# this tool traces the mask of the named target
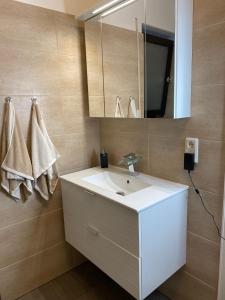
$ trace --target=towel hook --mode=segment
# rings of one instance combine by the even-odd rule
[[[13,101],[13,98],[11,97],[6,97],[5,100],[5,102],[9,103]]]
[[[32,97],[31,100],[34,104],[37,104],[37,97]]]

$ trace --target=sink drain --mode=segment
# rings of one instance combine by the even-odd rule
[[[117,192],[115,193],[121,196],[125,196],[125,192],[121,191],[119,191]]]

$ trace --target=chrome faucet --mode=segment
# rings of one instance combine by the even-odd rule
[[[143,158],[139,155],[134,153],[130,153],[125,155],[124,155],[122,159],[119,163],[120,165],[124,165],[128,167],[129,173],[131,175],[135,175],[135,171],[134,166]]]

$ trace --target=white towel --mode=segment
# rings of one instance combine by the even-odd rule
[[[117,95],[116,102],[116,107],[115,114],[115,118],[124,118],[123,107],[122,109],[121,98],[118,96]]]
[[[136,103],[134,98],[132,97],[129,98],[128,111],[128,118],[138,118],[139,116],[139,112],[136,107]]]
[[[4,190],[10,195],[15,198],[16,201],[20,200],[25,199],[33,192],[32,183],[33,182],[31,161],[29,155],[23,134],[12,102],[11,101],[5,104],[5,115],[4,119],[2,136],[1,165],[1,185]]]
[[[33,103],[32,108],[32,135],[31,139],[32,155],[32,159],[33,175],[35,180],[34,187],[40,194],[45,200],[49,200],[50,197],[54,192],[56,188],[58,180],[58,171],[56,166],[56,162],[60,155],[59,155],[48,134],[42,117],[37,103]]]

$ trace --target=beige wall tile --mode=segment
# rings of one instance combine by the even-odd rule
[[[172,137],[176,138],[185,137],[185,129],[189,120],[190,119],[179,119],[175,120],[169,119],[148,119],[148,131],[150,135],[155,135],[167,137]]]
[[[86,131],[90,123],[92,123],[92,126],[96,126],[97,124],[96,120],[90,120],[88,117],[87,96],[85,95],[65,96],[40,96],[38,97],[43,116],[45,120],[46,126],[50,135],[52,136],[56,135],[71,134],[75,132],[81,132]]]
[[[5,227],[1,228],[0,233],[0,269],[32,255],[42,250],[52,246],[64,240],[64,231],[62,211],[60,208],[60,210],[39,216],[29,220]]]
[[[92,155],[99,155],[99,145],[97,132],[93,132],[96,134],[89,133],[91,134],[76,133],[65,135],[53,136],[53,140],[61,156],[59,160],[59,166],[60,172],[68,171],[74,169],[80,169],[85,163],[85,167],[88,159],[92,160],[91,159]],[[97,164],[92,164],[93,167]],[[92,142],[90,144],[90,137]],[[89,154],[92,154],[90,157]]]
[[[174,300],[216,300],[217,298],[217,294],[216,289],[215,289],[211,287],[187,273],[182,271],[178,271],[175,275],[170,278],[165,284],[164,283],[160,289],[160,290]]]
[[[224,193],[223,192],[223,186],[224,182],[223,181],[224,171],[223,167],[224,157],[224,142],[208,140],[200,140],[199,151],[200,159],[198,164],[195,170],[192,175],[195,182],[197,186],[201,189],[212,192],[220,194]]]
[[[22,3],[14,1],[2,0],[0,0],[0,5],[1,9],[5,9],[10,10],[10,12],[15,14],[19,16],[20,15],[22,16],[27,15],[29,19],[29,17],[46,17],[52,14],[53,13],[54,14],[57,12],[53,12],[50,10],[39,7],[38,6],[36,7]]]
[[[32,88],[31,83],[29,80],[29,76],[31,68],[30,69],[30,64],[27,63],[28,60],[32,58],[28,50],[24,50],[16,49],[9,47],[5,44],[2,45],[0,37],[0,67],[1,71],[0,76],[0,95],[28,95],[32,94]]]
[[[219,24],[203,29],[194,32],[193,41],[193,82],[195,85],[204,84],[224,84],[225,76],[225,42],[224,38],[225,32],[225,22],[220,24]]]
[[[73,267],[79,264],[83,261],[83,257],[72,249],[73,248],[63,242],[55,246],[37,254],[15,264],[9,266],[0,270],[0,282],[1,300],[13,300],[27,292],[33,289],[63,273],[67,271]]]
[[[29,79],[31,83],[32,89],[34,94],[55,95],[82,95],[83,91],[83,83],[82,64],[78,57],[56,54],[50,55],[42,52],[38,52],[32,55],[32,61],[30,62],[31,70],[29,75]]]
[[[161,177],[169,179],[183,183],[187,183],[187,177],[185,172],[183,169],[183,156],[184,138],[166,137],[159,136],[149,135],[149,173],[155,176]]]
[[[27,202],[23,203],[17,203],[5,193],[1,191],[0,194],[0,209],[1,213],[0,224],[0,229],[4,227],[18,223],[23,221],[29,219],[45,214],[58,209],[62,208],[61,193],[61,188],[59,183],[55,192],[51,199],[47,202],[39,197],[35,192],[32,196]]]
[[[207,0],[195,0],[194,3],[194,28],[198,29],[199,28],[212,25],[215,24],[225,22],[225,2],[222,0],[213,0],[215,1]]]
[[[100,144],[98,138],[95,137],[99,135],[99,131],[98,128],[92,128],[92,132],[91,130],[84,135],[82,135],[81,140],[84,156],[84,168],[93,167],[95,167],[100,164],[99,158],[100,152]]]
[[[66,54],[71,55],[76,55],[80,56],[82,55],[81,50],[85,49],[84,48],[84,32],[81,23],[75,21],[74,16],[70,15],[67,15],[58,13],[54,15],[54,21],[56,33],[58,50]]]
[[[187,253],[187,263],[185,267],[186,271],[209,285],[217,289],[218,281],[218,275],[219,257],[220,249],[219,245],[207,240],[200,237],[191,233],[188,234]]]
[[[127,133],[125,132],[132,133],[136,133],[142,135],[147,135],[148,126],[149,120],[145,119],[146,120],[136,119],[117,119],[111,118],[113,119],[101,119],[101,124],[100,128],[102,133],[106,133],[112,134],[115,132],[120,132]]]
[[[212,218],[207,214],[203,207],[199,198],[192,188],[189,191],[188,215],[188,230],[193,233],[215,242],[218,243],[220,242],[217,232],[216,228],[214,227]],[[207,207],[214,215],[219,228],[221,223],[221,217],[223,200],[223,196],[212,193],[205,191],[201,191],[205,204],[206,202]]]
[[[2,5],[0,12],[0,33],[1,41],[8,42],[12,40],[18,42],[18,44],[22,46],[22,42],[26,48],[32,48],[37,47],[40,51],[40,49],[47,50],[57,50],[57,43],[53,16],[50,11],[21,4],[16,3],[14,4],[10,3],[7,5]]]
[[[192,90],[192,115],[190,119],[186,123],[186,135],[192,136],[192,133],[200,138],[214,140],[223,140],[224,132],[225,100],[225,85],[213,85],[209,85],[197,86],[193,85]]]

